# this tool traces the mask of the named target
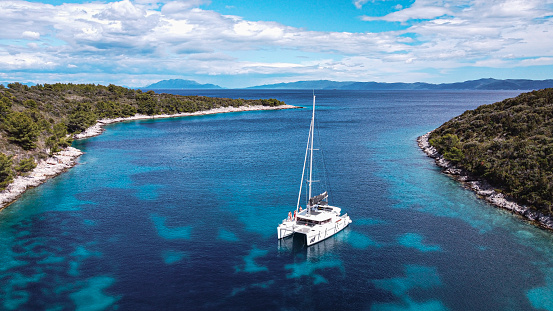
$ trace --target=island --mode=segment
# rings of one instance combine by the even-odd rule
[[[6,87],[0,84],[0,210],[15,200],[29,187],[35,187],[75,165],[77,159],[83,152],[71,146],[72,141],[98,135],[103,131],[102,125],[129,120],[176,117],[253,110],[264,110],[296,108],[276,99],[256,99],[252,100],[208,97],[202,96],[184,96],[151,91],[145,92],[114,85],[76,84],[41,84],[30,86],[19,83],[11,83]]]
[[[357,90],[361,91],[376,90],[382,91],[387,90],[527,90],[533,90],[553,87],[553,79],[542,80],[510,79],[502,80],[490,78],[485,78],[476,80],[470,80],[462,82],[434,84],[421,82],[407,83],[364,82],[354,81],[336,81],[322,80],[302,81],[283,83],[271,84],[249,87],[251,89],[293,89],[318,90],[322,89],[329,90]]]
[[[220,86],[212,84],[201,84],[197,82],[192,80],[174,79],[170,79],[168,80],[163,80],[149,85],[142,88],[142,89],[153,90],[158,90],[162,89],[166,90],[189,89],[222,89]]]
[[[474,191],[491,204],[508,210],[544,228],[553,230],[553,89],[549,88],[521,94],[519,96],[488,105],[483,105],[474,110],[469,110],[445,123],[438,128],[418,138],[418,144],[426,154],[435,159],[444,172],[452,176]]]

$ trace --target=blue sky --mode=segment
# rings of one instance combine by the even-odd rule
[[[415,82],[444,83],[491,77],[501,79],[517,78],[534,79],[553,79],[553,0],[398,0],[305,0],[301,1],[205,0],[113,0],[33,0],[23,1],[1,0],[0,5],[0,18],[4,27],[0,37],[0,82],[24,82],[47,83],[60,82],[114,84],[137,87],[166,79],[188,79],[235,88],[272,83],[325,79],[339,81]]]

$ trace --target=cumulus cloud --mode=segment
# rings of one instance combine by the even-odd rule
[[[0,15],[4,29],[0,36],[4,43],[0,47],[0,71],[16,74],[18,70],[56,71],[70,75],[79,70],[94,76],[99,72],[135,81],[144,81],[132,77],[138,75],[153,77],[186,73],[190,75],[275,75],[346,80],[398,80],[398,75],[406,79],[424,78],[423,69],[433,68],[437,70],[467,66],[511,67],[549,64],[553,56],[553,42],[550,38],[550,31],[553,27],[551,0],[455,0],[417,0],[409,7],[396,6],[396,11],[384,16],[363,16],[362,20],[404,23],[401,30],[377,32],[335,32],[311,31],[274,22],[247,20],[239,16],[225,15],[200,7],[208,3],[202,0],[177,1],[127,0],[106,3],[102,2],[68,3],[56,6],[34,2],[0,0]],[[359,0],[352,3],[360,8],[371,0]],[[22,38],[33,41],[24,45],[14,43]]]
[[[173,13],[180,12],[193,8],[199,8],[202,4],[206,4],[210,3],[208,1],[198,0],[190,0],[188,1],[171,1],[167,3],[162,6],[162,13],[166,15],[169,15]]]
[[[516,0],[494,1],[448,1],[416,0],[412,6],[381,17],[363,17],[367,21],[381,20],[385,21],[406,23],[409,27],[403,32],[412,34],[413,41],[405,43],[414,46],[407,51],[418,62],[423,61],[428,66],[435,66],[432,60],[447,60],[450,64],[439,64],[443,66],[468,66],[513,67],[523,63],[531,63],[527,58],[550,56],[553,48],[553,43],[545,38],[549,35],[548,29],[552,29],[551,10],[545,3],[550,1],[520,1]],[[504,61],[507,55],[517,60]]]
[[[22,33],[22,37],[26,39],[28,39],[35,40],[40,38],[40,34],[38,32],[30,31],[25,31]]]

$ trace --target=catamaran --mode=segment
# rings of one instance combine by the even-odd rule
[[[278,239],[281,239],[293,236],[303,242],[308,246],[312,245],[332,236],[345,228],[352,222],[349,216],[346,214],[341,215],[341,208],[334,206],[328,205],[328,192],[326,191],[318,195],[312,196],[313,171],[313,141],[315,122],[315,95],[313,95],[313,103],[311,123],[306,150],[299,192],[296,208],[293,214],[290,211],[287,218],[282,221],[277,228]],[[308,199],[305,210],[300,206],[300,202],[302,194],[302,188],[306,171],[306,167],[308,167],[308,174],[307,178],[308,190]]]

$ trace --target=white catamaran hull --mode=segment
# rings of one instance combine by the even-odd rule
[[[328,238],[341,231],[351,223],[349,216],[345,215],[337,220],[334,224],[330,223],[322,225],[318,225],[313,227],[305,226],[301,226],[301,228],[296,229],[295,233],[296,235],[305,236],[305,241],[307,246],[309,246],[322,241],[327,238]]]
[[[309,246],[324,240],[330,237],[344,229],[352,222],[349,216],[346,214],[335,218],[332,222],[324,224],[311,226],[307,225],[299,225],[294,221],[284,220],[283,223],[278,226],[277,231],[278,239],[286,238],[293,235],[302,240]]]
[[[278,239],[282,239],[291,236],[294,232],[294,221],[284,220],[282,224],[281,224],[277,227],[277,231]]]

